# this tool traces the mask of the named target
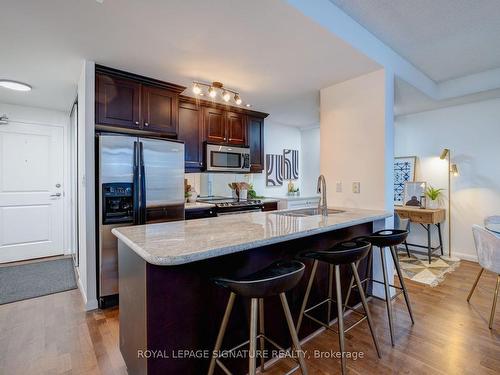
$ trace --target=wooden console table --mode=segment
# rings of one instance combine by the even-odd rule
[[[395,207],[395,211],[401,218],[410,220],[411,222],[420,224],[427,232],[427,246],[409,243],[406,245],[421,248],[426,248],[429,262],[431,264],[431,256],[436,250],[440,250],[443,256],[443,245],[441,229],[441,223],[446,219],[446,210],[442,208],[434,209],[423,209],[416,207],[402,206],[404,207]],[[438,230],[439,241],[439,245],[432,248],[431,235],[432,224],[436,226]]]

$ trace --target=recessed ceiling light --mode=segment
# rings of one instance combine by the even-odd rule
[[[31,91],[32,87],[31,86],[24,83],[11,80],[0,80],[0,86],[9,89],[19,91]]]

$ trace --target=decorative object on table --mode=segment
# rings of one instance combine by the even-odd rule
[[[263,196],[259,196],[254,189],[254,188],[253,184],[249,184],[249,186],[247,194],[247,198],[250,199],[262,199],[265,197]]]
[[[283,149],[283,160],[284,180],[297,180],[299,177],[299,154],[298,150]]]
[[[439,202],[442,195],[442,191],[445,190],[441,188],[437,189],[431,185],[425,189],[425,197],[430,198],[425,202],[427,203],[424,207],[431,209],[435,209],[439,208]]]
[[[266,154],[266,186],[282,186],[283,182],[283,155],[273,154]]]
[[[249,184],[245,182],[232,182],[234,183],[229,183],[228,185],[232,192],[232,197],[238,200],[247,200],[248,195],[248,191],[250,188],[250,184]]]
[[[291,181],[289,181],[288,184],[287,191],[287,195],[292,196],[298,196],[300,195],[299,188],[295,186],[295,184]]]
[[[425,196],[426,186],[426,182],[405,182],[404,189],[404,193],[403,198],[404,206],[409,206],[420,207],[422,206],[421,202],[420,197]]]
[[[441,152],[440,159],[443,160],[447,160],[448,164],[448,213],[448,257],[445,259],[452,260],[457,260],[458,258],[452,256],[451,252],[452,246],[451,235],[452,231],[451,224],[451,197],[452,193],[451,188],[451,176],[458,176],[459,174],[457,165],[451,162],[451,149],[446,148]]]
[[[403,205],[405,182],[413,182],[415,179],[415,174],[416,156],[408,156],[404,157],[394,157],[394,205]]]
[[[184,179],[184,184],[185,198],[185,202],[187,203],[192,195],[191,191],[192,187],[188,182],[188,180],[186,179]]]
[[[457,261],[447,260],[440,258],[432,258],[432,262],[428,263],[426,254],[413,253],[409,257],[404,249],[399,249],[398,256],[401,269],[404,278],[434,287],[440,284],[445,278],[447,273],[453,272],[460,264],[460,260]]]
[[[500,285],[500,238],[484,228],[478,225],[473,225],[472,229],[479,265],[480,263],[481,268],[467,298],[467,302],[469,303],[472,296],[482,274],[485,269],[497,275],[496,286],[493,298],[493,302],[489,322],[489,329],[492,329]]]
[[[188,202],[190,203],[194,203],[196,202],[198,197],[198,193],[196,191],[192,186],[191,189],[189,193],[190,194],[188,198]]]

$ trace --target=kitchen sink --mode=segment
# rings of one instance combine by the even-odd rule
[[[282,211],[273,212],[274,214],[283,216],[304,217],[309,216],[322,215],[322,210],[317,208],[307,208],[303,209],[298,209],[294,210]],[[328,209],[327,212],[328,215],[333,214],[337,214],[345,212],[344,210],[334,209]]]

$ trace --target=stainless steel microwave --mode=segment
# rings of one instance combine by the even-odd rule
[[[207,143],[205,155],[206,167],[206,171],[223,172],[250,172],[250,150],[248,147],[226,146]]]

